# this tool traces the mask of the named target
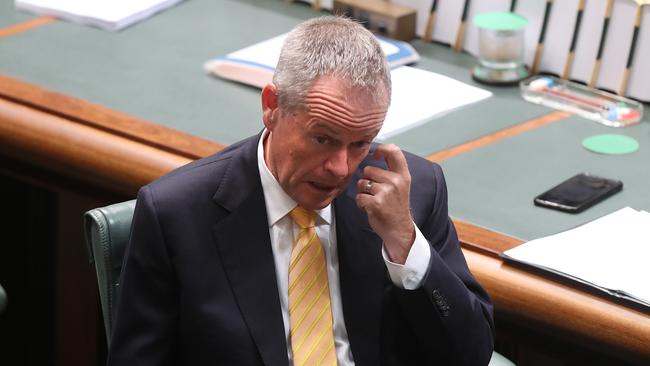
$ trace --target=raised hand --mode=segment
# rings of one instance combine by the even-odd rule
[[[415,238],[415,230],[410,211],[410,203],[409,199],[411,179],[406,159],[400,148],[392,144],[378,145],[373,155],[373,159],[384,159],[388,165],[388,170],[370,166],[365,167],[362,173],[362,177],[357,183],[358,193],[356,197],[356,204],[367,213],[371,227],[384,240],[384,246],[392,262],[404,264]]]

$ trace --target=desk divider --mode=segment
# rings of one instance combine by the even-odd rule
[[[548,124],[557,122],[570,116],[570,113],[557,111],[516,125],[478,138],[450,148],[437,152],[426,157],[429,161],[439,162],[484,146],[501,141],[501,140],[512,137],[519,134]]]
[[[37,18],[28,20],[9,26],[0,29],[0,38],[9,36],[35,28],[46,25],[53,22],[57,20],[57,18],[50,16],[42,16]]]

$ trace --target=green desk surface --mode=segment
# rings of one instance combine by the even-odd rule
[[[14,5],[14,0],[0,0],[0,29],[7,27],[26,21],[36,17],[32,14],[20,11],[16,11]]]
[[[292,4],[279,0],[190,0],[120,32],[114,33],[60,21],[8,37],[0,38],[0,73],[98,104],[220,143],[229,144],[259,131],[262,127],[259,90],[205,75],[202,66],[205,61],[285,32],[304,19],[322,14],[303,4]],[[444,161],[450,193],[450,214],[471,223],[524,239],[546,235],[577,225],[626,205],[641,209],[650,209],[650,195],[643,191],[650,181],[649,123],[635,127],[615,130],[575,117],[568,119]],[[482,87],[471,80],[470,71],[475,59],[465,54],[453,52],[447,47],[414,40],[413,44],[423,58],[416,66],[491,90],[495,94],[491,98],[446,114],[388,140],[420,155],[426,155],[545,114],[551,110],[522,101],[517,88]],[[624,180],[624,191],[580,215],[571,215],[532,206],[532,197],[581,170]],[[584,137],[604,132],[618,132],[633,135],[641,144],[640,150],[630,155],[616,157],[595,155],[583,149],[580,144]],[[24,16],[11,10],[9,16],[4,11],[1,20]],[[0,0],[0,10],[11,9],[11,0]]]
[[[59,92],[98,104],[220,143],[229,144],[259,131],[262,126],[258,89],[210,77],[204,73],[202,66],[205,61],[288,31],[303,19],[323,14],[303,4],[292,4],[279,0],[242,1],[226,0],[189,0],[118,33],[113,33],[60,21],[8,37],[0,38],[0,73]],[[518,89],[485,87],[493,92],[496,96],[437,118],[388,140],[420,155],[426,155],[547,113],[547,109],[524,102],[519,96]],[[447,75],[471,84],[470,69],[474,62],[472,56],[452,52],[448,47],[415,41],[414,45],[423,58],[416,66]],[[9,0],[0,0],[6,7]]]
[[[450,159],[443,162],[449,191],[449,207],[451,216],[473,224],[525,240],[537,238],[575,227],[626,206],[641,210],[650,211],[650,124],[647,120],[638,125],[625,128],[611,128],[574,116],[567,119],[522,134]],[[593,174],[621,180],[624,185],[623,190],[577,215],[534,206],[532,198],[579,172],[589,172]],[[582,140],[587,137],[605,133],[622,134],[636,139],[640,145],[639,151],[626,155],[602,155],[591,152],[582,147]]]

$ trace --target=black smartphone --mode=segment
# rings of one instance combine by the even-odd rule
[[[575,213],[581,212],[615,193],[620,191],[623,186],[622,181],[595,176],[587,173],[580,173],[568,179],[547,191],[535,197],[534,201],[535,205],[546,207],[566,212]]]

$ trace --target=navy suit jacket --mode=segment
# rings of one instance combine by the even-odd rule
[[[242,141],[210,157],[192,162],[142,188],[138,195],[130,242],[126,252],[109,354],[108,365],[288,365],[287,350],[264,199],[257,163],[258,135]],[[348,188],[334,200],[343,313],[355,365],[486,365],[493,349],[492,305],[487,295],[469,272],[452,223],[448,217],[446,187],[440,167],[414,155],[406,154],[412,177],[411,207],[414,220],[433,249],[428,271],[421,288],[410,291],[397,288],[390,281],[381,252],[382,241],[370,228],[366,215],[356,205],[354,198],[361,169],[368,164],[386,166],[369,158],[363,161]]]

